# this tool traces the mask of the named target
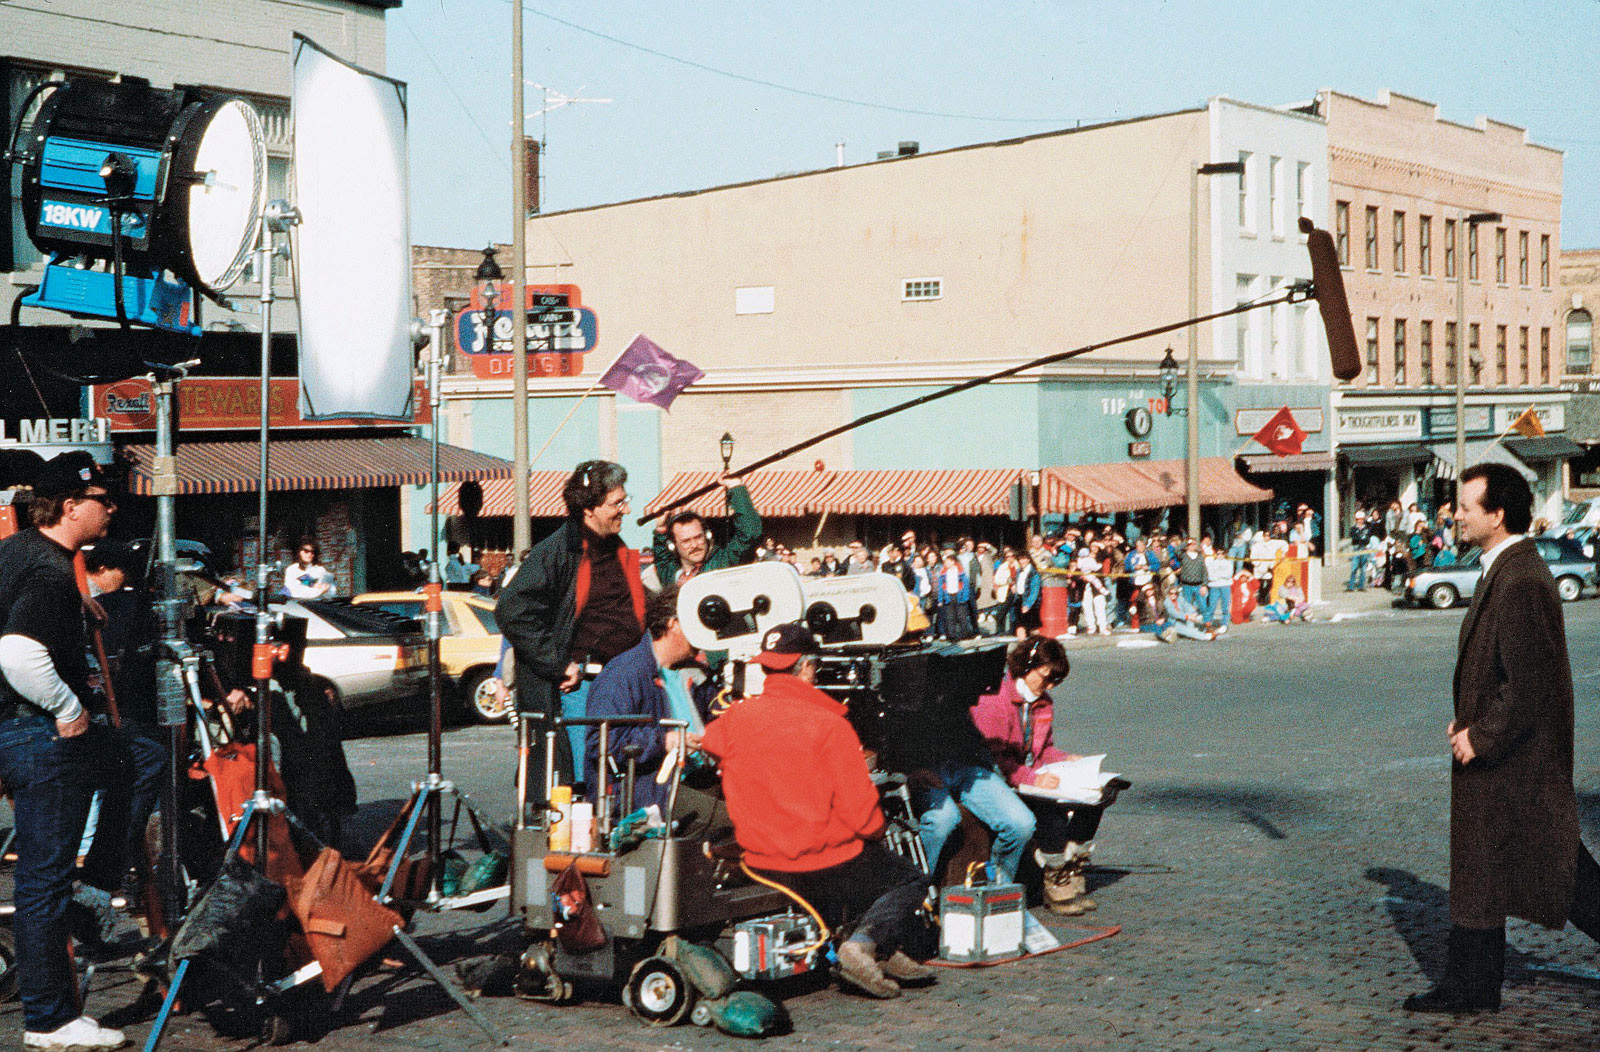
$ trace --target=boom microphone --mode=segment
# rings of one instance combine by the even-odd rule
[[[1309,238],[1307,244],[1312,266],[1313,294],[1318,302],[1324,325],[1334,376],[1341,381],[1349,381],[1361,374],[1363,362],[1357,345],[1334,240],[1329,232],[1316,228],[1310,219],[1303,217],[1299,219],[1299,230]]]

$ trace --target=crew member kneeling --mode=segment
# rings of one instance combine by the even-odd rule
[[[767,672],[762,693],[731,708],[708,727],[701,748],[720,761],[724,793],[745,862],[809,901],[831,927],[853,917],[854,929],[838,950],[840,980],[874,997],[899,997],[902,983],[931,982],[932,972],[901,951],[927,889],[926,876],[882,844],[885,820],[856,734],[841,705],[815,687],[818,645],[804,626],[791,622],[768,631],[757,660]]]

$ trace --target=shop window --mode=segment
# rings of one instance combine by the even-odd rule
[[[1592,365],[1593,322],[1591,312],[1579,308],[1569,313],[1566,322],[1566,356],[1565,369],[1567,373],[1581,375],[1590,373]]]

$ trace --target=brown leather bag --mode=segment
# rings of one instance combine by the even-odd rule
[[[356,867],[334,849],[324,847],[304,876],[290,888],[290,907],[300,924],[316,961],[322,966],[322,982],[328,993],[336,989],[343,980],[390,942],[395,929],[404,923],[399,913],[377,902]]]
[[[393,861],[398,843],[410,814],[420,797],[413,797],[401,810],[375,844],[364,861],[358,868],[361,877],[374,895],[379,891]],[[426,902],[432,886],[432,869],[426,853],[402,858],[390,891],[390,898],[402,902]]]

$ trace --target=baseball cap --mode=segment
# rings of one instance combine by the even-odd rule
[[[35,477],[32,488],[34,494],[40,497],[57,498],[81,492],[91,486],[109,487],[109,483],[104,473],[89,453],[82,451],[65,452],[44,462]]]
[[[786,671],[793,667],[802,655],[820,653],[820,647],[808,629],[800,622],[788,622],[768,630],[763,637],[762,650],[754,660],[764,668],[771,671]]]

